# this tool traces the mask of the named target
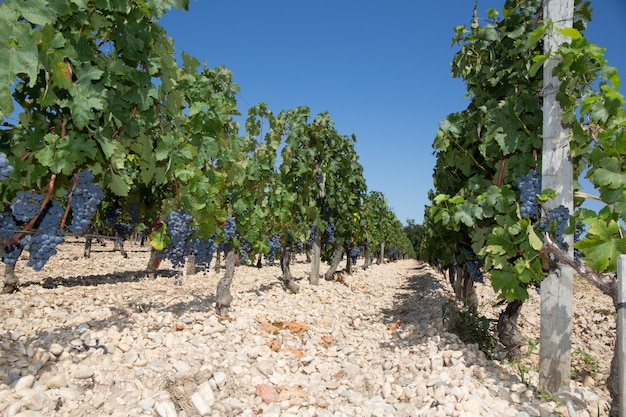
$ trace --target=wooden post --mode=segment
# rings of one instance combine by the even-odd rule
[[[569,388],[571,360],[573,273],[571,268],[559,263],[557,267],[551,269],[541,285],[541,315],[540,338],[539,391],[552,393]],[[543,206],[549,209],[562,205],[573,211],[573,168],[569,150],[570,128],[562,124],[562,110],[555,95],[559,92],[560,80],[552,73],[560,61],[553,55],[544,64],[543,73],[543,141],[542,164],[542,189],[554,189],[558,195]],[[544,41],[544,53],[551,54],[567,39],[555,29],[568,27],[572,27],[574,4],[574,0],[543,0],[544,19],[554,24],[554,31],[548,28]],[[571,235],[564,238],[572,252],[573,240]]]
[[[623,413],[626,409],[626,394],[625,390],[626,382],[626,335],[625,331],[626,321],[626,255],[619,255],[617,265],[617,293],[616,297],[617,315],[617,325],[616,351],[618,366],[618,388],[619,392],[618,397],[618,409]]]
[[[195,255],[191,255],[186,257],[185,266],[185,274],[186,276],[195,275],[197,271],[196,272]]]
[[[321,251],[321,233],[318,227],[315,227],[315,233],[313,238],[311,256],[311,271],[309,280],[312,285],[319,285],[320,279],[320,273]]]

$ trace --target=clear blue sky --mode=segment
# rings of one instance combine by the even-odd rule
[[[450,63],[456,50],[450,46],[454,27],[471,21],[474,0],[443,0],[433,1],[411,0],[379,1],[369,0],[233,0],[227,1],[191,0],[189,11],[170,11],[159,21],[175,40],[177,50],[189,53],[212,67],[224,65],[234,72],[234,80],[241,88],[238,100],[239,110],[245,115],[249,106],[265,101],[275,113],[302,105],[310,107],[312,115],[328,110],[339,133],[357,136],[357,149],[369,190],[382,191],[399,220],[413,219],[421,224],[428,190],[432,188],[432,172],[435,162],[431,146],[440,121],[449,114],[466,108],[464,83],[450,75]],[[618,68],[626,84],[626,0],[593,0],[594,18],[585,34],[592,42],[607,48],[606,56],[610,64]],[[505,0],[478,0],[479,15],[486,16],[487,8],[501,9]]]

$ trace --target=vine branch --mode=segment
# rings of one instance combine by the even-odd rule
[[[52,174],[49,182],[44,190],[48,189],[41,203],[39,211],[26,225],[23,229],[10,238],[5,241],[4,245],[7,246],[15,244],[28,232],[33,228],[36,222],[43,211],[47,204],[50,200],[52,195],[56,178],[56,174]]]
[[[614,277],[608,274],[602,274],[575,260],[554,243],[546,233],[543,247],[540,251],[545,260],[550,254],[551,254],[557,257],[560,262],[572,268],[581,276],[587,280],[599,289],[605,294],[609,296],[614,300],[616,295],[616,285]]]

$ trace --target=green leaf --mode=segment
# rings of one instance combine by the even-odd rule
[[[546,33],[547,26],[543,25],[537,28],[530,33],[527,39],[526,43],[526,47],[528,50],[532,50],[539,41],[542,40]],[[534,76],[534,73],[533,75],[530,76]]]
[[[617,257],[626,252],[626,238],[621,238],[619,224],[613,220],[607,221],[597,218],[590,221],[590,227],[584,239],[576,243],[574,246],[584,253],[585,262],[592,268],[601,272],[611,271],[612,272],[616,270]]]
[[[535,77],[535,76],[539,70],[543,68],[544,63],[548,60],[548,55],[539,55],[533,58],[533,63],[529,70],[529,74],[531,77]]]
[[[517,300],[525,301],[528,297],[528,293],[526,289],[520,285],[520,282],[515,274],[510,270],[495,270],[491,272],[491,280],[494,291],[499,292],[509,302]]]
[[[597,168],[593,174],[593,178],[594,182],[601,186],[605,186],[611,189],[616,189],[623,188],[626,183],[626,175],[622,174],[618,172],[614,172],[607,169],[601,168]]]
[[[565,36],[569,37],[573,39],[578,39],[582,38],[582,35],[577,29],[569,27],[565,27],[567,28],[560,28],[559,27],[558,32]]]
[[[38,52],[36,43],[31,35],[30,29],[28,24],[24,22],[20,22],[16,23],[7,21],[0,16],[0,55],[0,104],[0,112],[8,115],[12,113],[14,108],[11,96],[11,86],[19,74],[24,74],[29,80],[29,86],[34,86],[37,79],[38,67]],[[0,4],[0,13],[6,7]]]
[[[42,26],[56,21],[56,14],[53,8],[48,7],[48,0],[29,0],[20,2],[19,11],[26,20],[37,26]]]
[[[160,251],[164,249],[170,242],[169,237],[166,232],[166,225],[154,231],[150,235],[150,244],[155,250]]]
[[[543,246],[543,242],[542,241],[537,235],[534,229],[530,223],[527,228],[527,234],[531,247],[537,251],[541,250]]]
[[[130,189],[129,184],[125,181],[124,177],[111,170],[109,171],[110,181],[108,186],[115,195],[120,196],[127,196]]]

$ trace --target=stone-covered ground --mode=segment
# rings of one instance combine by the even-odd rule
[[[110,242],[95,245],[90,258],[83,258],[81,240],[63,244],[58,255],[38,274],[20,262],[16,270],[23,284],[20,293],[0,296],[0,416],[320,416],[535,416],[568,415],[564,406],[536,393],[539,325],[537,293],[524,307],[519,325],[529,341],[519,364],[488,360],[475,344],[465,344],[443,327],[442,306],[452,297],[450,285],[429,266],[410,259],[360,270],[340,281],[311,286],[306,278],[310,267],[301,256],[291,268],[302,290],[296,294],[287,293],[279,283],[280,267],[237,267],[232,289],[234,299],[229,318],[218,317],[214,311],[214,292],[222,273],[202,272],[184,277],[182,286],[174,286],[174,271],[164,261],[156,279],[143,277],[150,249],[128,242],[128,259],[113,251]],[[604,385],[612,355],[615,331],[614,309],[610,300],[580,279],[575,286],[572,392],[588,404],[580,416],[606,415],[608,395]],[[481,314],[495,319],[499,310],[497,299],[487,286],[479,286]]]

